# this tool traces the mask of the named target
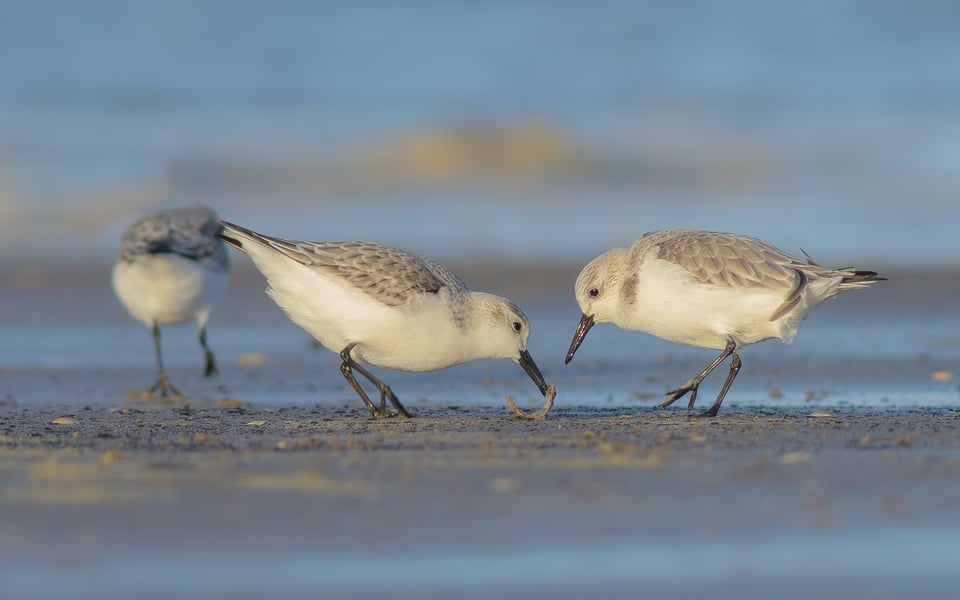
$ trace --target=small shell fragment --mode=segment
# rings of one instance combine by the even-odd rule
[[[238,366],[242,368],[248,368],[261,367],[267,364],[268,360],[266,354],[256,353],[245,353],[238,357],[237,362]]]
[[[779,463],[783,465],[800,464],[808,463],[812,458],[811,454],[804,452],[791,452],[783,455],[779,458]]]
[[[489,481],[489,488],[493,493],[504,494],[515,492],[521,487],[521,483],[519,479],[514,477],[495,477]]]
[[[545,396],[546,401],[542,407],[534,412],[528,413],[523,412],[515,403],[510,395],[506,395],[506,401],[508,406],[519,419],[524,420],[542,420],[546,418],[553,405],[556,394],[555,386],[550,385],[547,389]]]
[[[100,454],[99,458],[99,462],[104,465],[116,463],[124,460],[124,455],[116,450],[108,450]]]

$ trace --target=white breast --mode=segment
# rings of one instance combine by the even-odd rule
[[[221,297],[227,286],[228,275],[223,272],[206,269],[195,261],[171,254],[145,255],[130,263],[120,261],[113,267],[112,282],[117,294],[130,313],[139,320],[150,326],[155,322],[159,324],[172,324],[195,320],[201,327],[205,324],[212,307]]]

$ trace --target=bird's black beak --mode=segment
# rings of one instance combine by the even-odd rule
[[[546,395],[548,387],[541,372],[528,351],[524,349],[520,351],[520,355],[518,361],[519,364],[534,382],[542,395]]]
[[[575,353],[583,341],[586,335],[595,323],[594,317],[583,314],[572,341],[565,359],[565,364],[568,364],[573,358]]]

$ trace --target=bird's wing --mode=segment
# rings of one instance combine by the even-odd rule
[[[682,231],[654,232],[645,244],[658,247],[657,257],[682,267],[696,281],[712,286],[734,288],[783,295],[784,301],[770,319],[775,320],[792,309],[799,301],[808,281],[805,264],[787,255],[768,242],[752,237],[726,233],[680,230]]]
[[[298,242],[261,236],[269,245],[290,258],[300,263],[338,277],[371,297],[388,306],[398,306],[408,303],[419,294],[437,294],[445,287],[455,294],[465,293],[467,288],[460,278],[439,264],[397,249],[376,244],[359,242]]]

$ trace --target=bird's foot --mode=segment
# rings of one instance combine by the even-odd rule
[[[149,394],[155,396],[159,392],[160,397],[166,398],[170,397],[183,398],[184,396],[182,392],[176,388],[164,374],[159,376],[157,380],[154,384],[148,391]]]
[[[691,410],[696,400],[699,386],[702,380],[693,379],[678,388],[666,392],[667,396],[664,402],[659,405],[660,409],[668,407],[688,393],[692,394],[688,404],[688,410]]]
[[[207,352],[205,356],[205,363],[204,376],[209,377],[220,373],[218,368],[213,353]]]
[[[396,418],[412,418],[412,415],[405,410],[395,412],[383,409],[373,409],[371,412],[372,418],[376,420]]]
[[[688,413],[688,417],[692,419],[707,418],[712,418],[718,416],[718,408],[712,408],[701,411],[691,412]]]
[[[379,415],[374,414],[376,418],[393,417],[411,418],[412,416],[400,402],[389,386],[382,384],[378,387],[381,395]],[[396,408],[396,413],[389,413],[386,409],[386,403],[388,399],[395,410]]]
[[[382,383],[378,388],[380,392],[380,404],[379,408],[371,403],[368,407],[374,419],[397,418],[411,418],[412,416],[405,408],[389,387]],[[387,411],[387,400],[389,400],[396,412]]]

